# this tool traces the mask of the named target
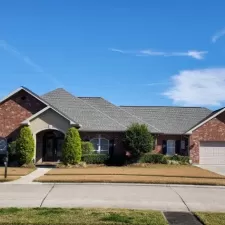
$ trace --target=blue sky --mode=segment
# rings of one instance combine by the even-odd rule
[[[214,108],[224,106],[225,98],[225,2],[221,0],[212,1],[198,0],[181,1],[177,0],[132,0],[100,0],[96,1],[88,0],[46,0],[32,1],[28,0],[18,1],[6,0],[0,2],[0,98],[22,85],[26,86],[38,94],[42,94],[58,87],[63,87],[77,96],[102,96],[118,105],[168,105],[203,106]]]

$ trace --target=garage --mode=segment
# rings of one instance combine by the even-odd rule
[[[225,165],[225,142],[212,142],[209,141],[205,142],[200,142],[199,161],[200,164],[211,165]]]

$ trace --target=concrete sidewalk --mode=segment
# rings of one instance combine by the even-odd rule
[[[33,180],[41,176],[42,176],[50,170],[52,169],[50,168],[37,168],[36,170],[27,175],[22,177],[19,179],[14,181],[8,182],[6,183],[17,184],[29,184],[33,183]]]
[[[38,184],[34,185],[24,184],[0,184],[0,207],[96,207],[119,208],[146,209],[165,211],[181,211],[185,212],[190,211],[220,211],[225,212],[225,188],[206,187],[168,186],[147,185],[105,184]]]

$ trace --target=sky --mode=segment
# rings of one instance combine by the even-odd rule
[[[117,105],[147,105],[200,106],[216,109],[225,106],[225,0],[183,0],[96,0],[40,0],[36,1],[0,0],[0,97],[2,98],[20,86],[24,86],[41,95],[60,86],[76,96],[101,96]]]

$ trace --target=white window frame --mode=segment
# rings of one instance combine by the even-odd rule
[[[105,155],[105,153],[108,154],[109,154],[109,146],[110,148],[109,144],[109,140],[105,138],[102,138],[101,136],[94,138],[93,137],[90,141],[91,143],[93,139],[94,140],[97,139],[98,141],[98,145],[97,143],[98,149],[93,150],[99,154],[101,154],[103,151]],[[108,150],[102,150],[101,147],[101,140],[106,140],[108,144]]]
[[[166,154],[170,156],[176,155],[175,154],[176,146],[175,141],[176,140],[167,140],[167,150]]]

